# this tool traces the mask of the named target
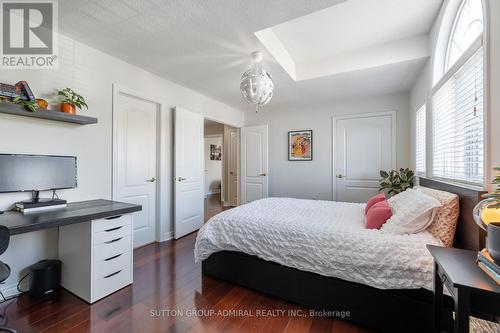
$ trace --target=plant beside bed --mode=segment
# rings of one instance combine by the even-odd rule
[[[385,191],[389,197],[400,193],[408,189],[414,187],[414,183],[415,177],[414,173],[411,169],[407,168],[402,168],[398,170],[385,171],[381,169],[380,174],[381,178],[379,181],[380,186],[379,191]]]

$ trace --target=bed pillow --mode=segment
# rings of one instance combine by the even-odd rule
[[[374,196],[373,196],[370,198],[368,200],[365,207],[365,215],[367,214],[369,209],[374,205],[379,202],[384,201],[386,200],[384,194],[378,194]]]
[[[366,214],[365,221],[365,228],[370,229],[380,229],[383,225],[392,215],[392,211],[388,204],[388,203],[385,199],[384,201],[380,201],[371,206]]]
[[[447,247],[452,247],[459,213],[459,200],[458,195],[451,193],[419,186],[416,189],[427,195],[431,196],[438,200],[442,205],[442,207],[438,208],[431,224],[427,229],[434,237],[438,239]]]
[[[385,223],[381,229],[385,232],[397,234],[411,234],[423,231],[431,224],[437,208],[442,206],[438,200],[415,189],[409,189],[392,197],[387,201],[392,210],[393,214],[391,218]]]

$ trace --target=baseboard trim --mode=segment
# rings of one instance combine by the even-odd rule
[[[161,235],[161,240],[160,238],[159,242],[164,242],[170,240],[174,238],[174,231],[170,231],[166,232]]]
[[[220,189],[219,191],[212,191],[208,192],[205,194],[206,196],[209,195],[220,194],[221,193]]]

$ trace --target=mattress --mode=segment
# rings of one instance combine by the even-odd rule
[[[433,260],[426,248],[426,244],[441,245],[441,242],[426,231],[409,235],[397,235],[364,228],[364,204],[285,198],[268,198],[249,203],[223,212],[210,219],[200,230],[197,236],[194,254],[197,262],[204,260],[213,253],[226,250],[241,252],[286,266],[327,276],[363,284],[382,289],[412,289],[425,288],[432,291],[433,271]]]

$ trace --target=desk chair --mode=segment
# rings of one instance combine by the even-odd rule
[[[4,226],[0,226],[0,255],[4,253],[7,249],[10,241],[10,232],[8,228]],[[0,284],[4,283],[5,280],[9,277],[11,272],[10,267],[6,264],[0,260]],[[15,330],[5,326],[0,326],[0,332],[16,333]],[[3,325],[7,325],[7,318],[4,314],[0,314],[0,319],[3,319]]]

